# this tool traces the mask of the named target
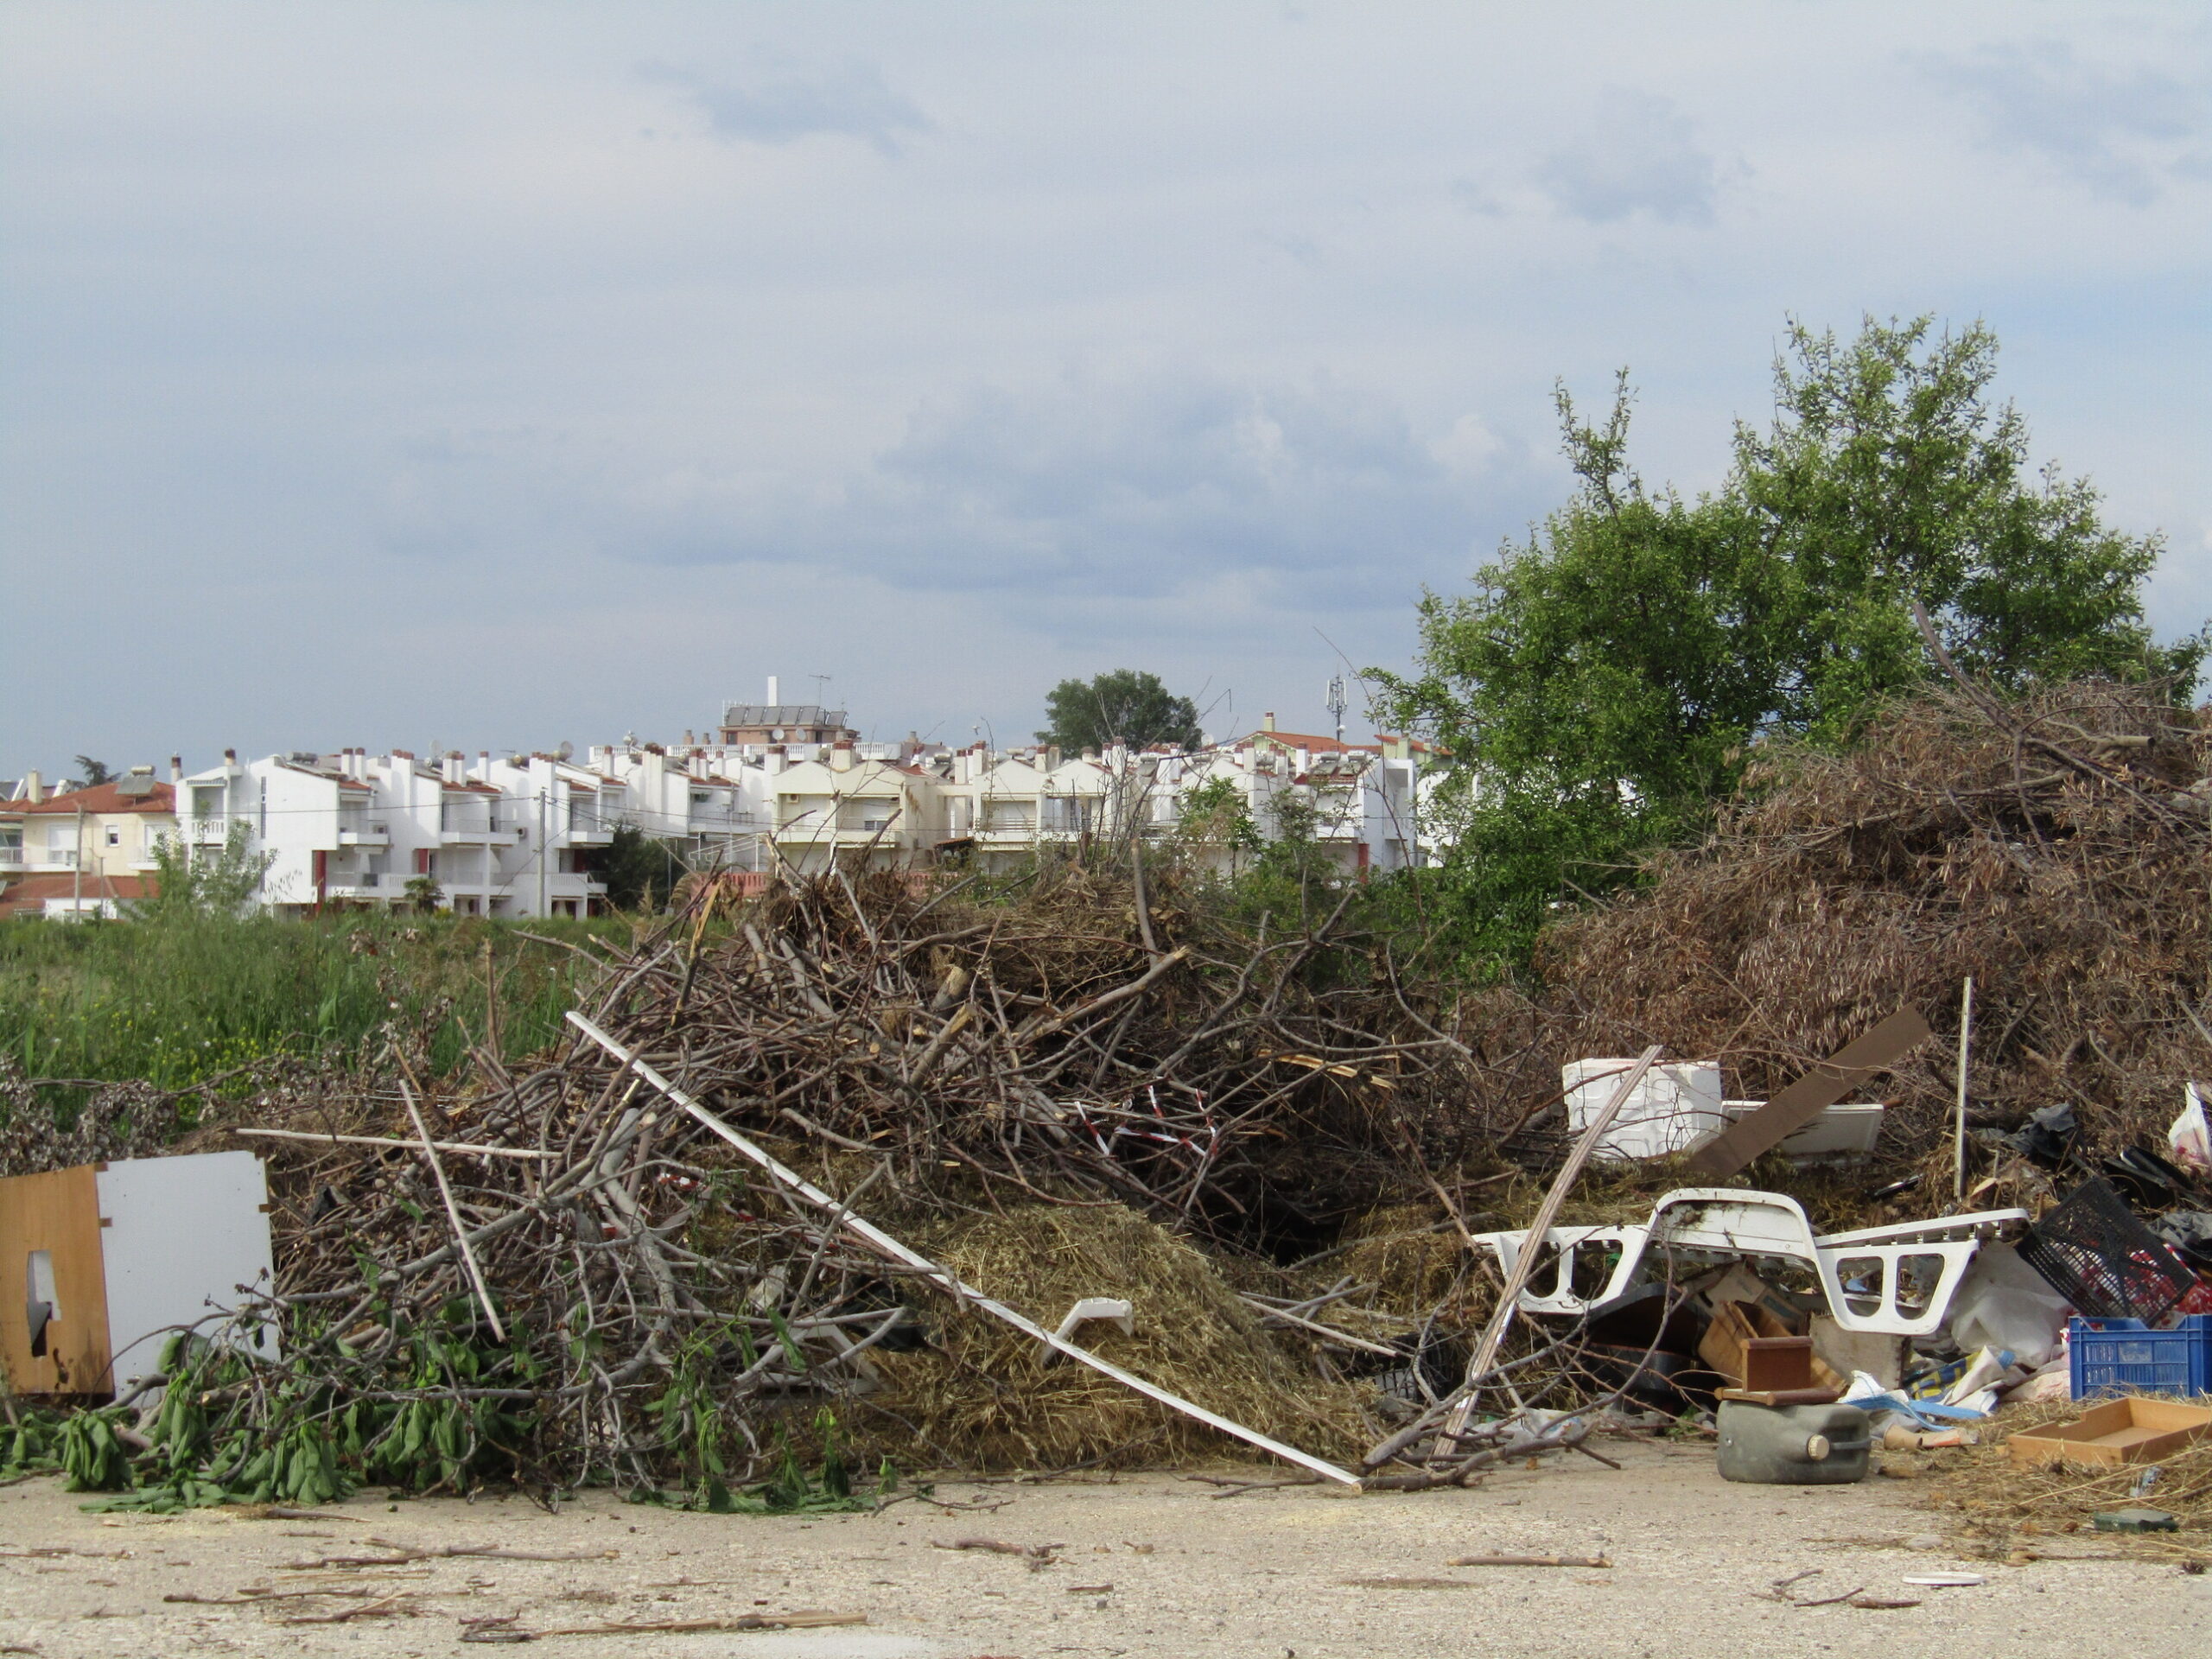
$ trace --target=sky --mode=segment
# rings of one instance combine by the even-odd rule
[[[1790,320],[1849,333],[1869,314],[1987,321],[2038,458],[2097,480],[2114,524],[2168,538],[2148,602],[2163,636],[2211,615],[2212,13],[2172,5],[1839,4],[985,3],[48,4],[0,9],[0,774],[309,748],[531,749],[705,732],[726,699],[826,700],[869,737],[1027,741],[1058,679],[1135,666],[1199,701],[1210,730],[1326,729],[1329,676],[1411,663],[1421,591],[1450,592],[1567,495],[1553,389],[1595,403],[1630,371],[1638,470],[1693,492],[1721,481],[1733,422],[1767,418],[1774,358]]]

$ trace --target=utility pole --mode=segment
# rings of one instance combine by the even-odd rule
[[[538,883],[538,900],[537,913],[541,918],[547,914],[547,896],[546,862],[550,853],[546,833],[546,791],[542,786],[537,795],[538,840],[537,847]]]
[[[76,810],[75,853],[73,860],[73,872],[72,920],[80,920],[85,851],[85,828],[86,816],[84,805],[80,801]]]

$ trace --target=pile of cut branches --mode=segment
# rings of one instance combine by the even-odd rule
[[[1047,1437],[994,1409],[973,1371],[1011,1363],[1003,1344],[944,1340],[942,1320],[976,1318],[732,1149],[641,1075],[645,1066],[863,1216],[947,1240],[992,1222],[991,1259],[1014,1262],[1017,1235],[1065,1254],[1054,1215],[1175,1231],[1221,1254],[1295,1253],[1463,1151],[1463,1050],[1397,987],[1382,942],[1349,936],[1341,894],[1303,926],[1245,934],[1179,900],[1172,875],[1141,883],[1065,865],[1007,902],[832,873],[725,913],[714,890],[606,970],[582,1012],[615,1046],[575,1037],[533,1066],[508,1071],[486,1053],[461,1084],[429,1085],[400,1033],[352,1077],[225,1107],[190,1144],[249,1146],[270,1160],[277,1279],[235,1310],[245,1337],[273,1336],[276,1359],[249,1357],[238,1339],[178,1345],[156,1410],[141,1411],[129,1480],[158,1506],[244,1497],[304,1501],[366,1479],[425,1491],[511,1481],[543,1494],[599,1481],[722,1508],[765,1479],[789,1502],[806,1497],[793,1456],[827,1462],[830,1501],[851,1484],[843,1465],[864,1452],[979,1464],[1024,1446],[1109,1454],[1158,1442],[1116,1397],[1093,1433],[1063,1422]],[[1243,1317],[1198,1320],[1175,1381],[1205,1405],[1355,1441],[1365,1425],[1325,1375],[1306,1402],[1287,1379],[1314,1373],[1309,1332],[1275,1337]],[[946,1362],[898,1377],[893,1351],[923,1340]],[[920,1443],[899,1430],[901,1402],[942,1428]],[[1099,1259],[1169,1258],[1131,1243]],[[943,1409],[914,1396],[924,1376]],[[1049,1327],[1063,1307],[1027,1309]]]

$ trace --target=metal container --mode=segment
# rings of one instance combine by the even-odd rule
[[[1765,1407],[1737,1401],[1722,1401],[1718,1410],[1718,1470],[1724,1479],[1745,1483],[1796,1484],[1848,1484],[1864,1479],[1869,1472],[1872,1440],[1869,1414],[1857,1407],[1842,1404]]]

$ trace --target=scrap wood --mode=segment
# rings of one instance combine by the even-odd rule
[[[1336,1345],[1396,1359],[1406,1358],[1403,1351],[1355,1336],[1286,1310],[1271,1306],[1250,1295],[1241,1295],[1239,1299],[1260,1312],[1262,1324],[1276,1321],[1303,1330]]]
[[[617,1622],[530,1630],[513,1624],[514,1614],[503,1620],[465,1621],[460,1641],[472,1643],[522,1643],[561,1637],[754,1631],[861,1625],[870,1623],[867,1614],[798,1609],[788,1612],[660,1621]]]
[[[978,1537],[964,1537],[951,1541],[931,1540],[931,1548],[957,1551],[974,1550],[1022,1557],[1033,1560],[1048,1560],[1054,1553],[1065,1548],[1065,1544],[1058,1542],[1026,1547],[1001,1541]]]
[[[1757,1109],[1691,1154],[1691,1166],[1716,1179],[1730,1176],[1819,1117],[1821,1113],[1880,1071],[1886,1069],[1931,1033],[1926,1020],[1916,1008],[1902,1007],[1799,1077]]]
[[[1484,1566],[1547,1567],[1609,1568],[1614,1564],[1605,1555],[1586,1556],[1497,1554],[1477,1554],[1451,1559],[1445,1565],[1455,1567]]]
[[[405,1140],[386,1137],[255,1127],[235,1127],[226,1132],[245,1137],[278,1139],[340,1145],[358,1145],[418,1151],[423,1143],[419,1139]],[[429,1143],[436,1151],[474,1155],[537,1160],[554,1160],[558,1154],[540,1149],[440,1141]]]
[[[324,1613],[306,1613],[294,1615],[274,1621],[281,1625],[300,1625],[346,1624],[359,1618],[391,1616],[402,1613],[410,1616],[420,1616],[420,1610],[402,1605],[406,1602],[421,1598],[422,1592],[405,1592],[357,1607],[340,1609]]]
[[[435,1559],[489,1559],[531,1561],[579,1561],[617,1559],[620,1550],[550,1551],[514,1548],[502,1546],[458,1544],[421,1547],[410,1546],[372,1537],[364,1541],[368,1546],[392,1553],[378,1556],[327,1556],[315,1560],[279,1564],[284,1570],[306,1571],[333,1567],[382,1567]]]
[[[1474,1581],[1428,1577],[1387,1576],[1349,1579],[1338,1581],[1344,1586],[1377,1589],[1459,1589],[1478,1587]]]

